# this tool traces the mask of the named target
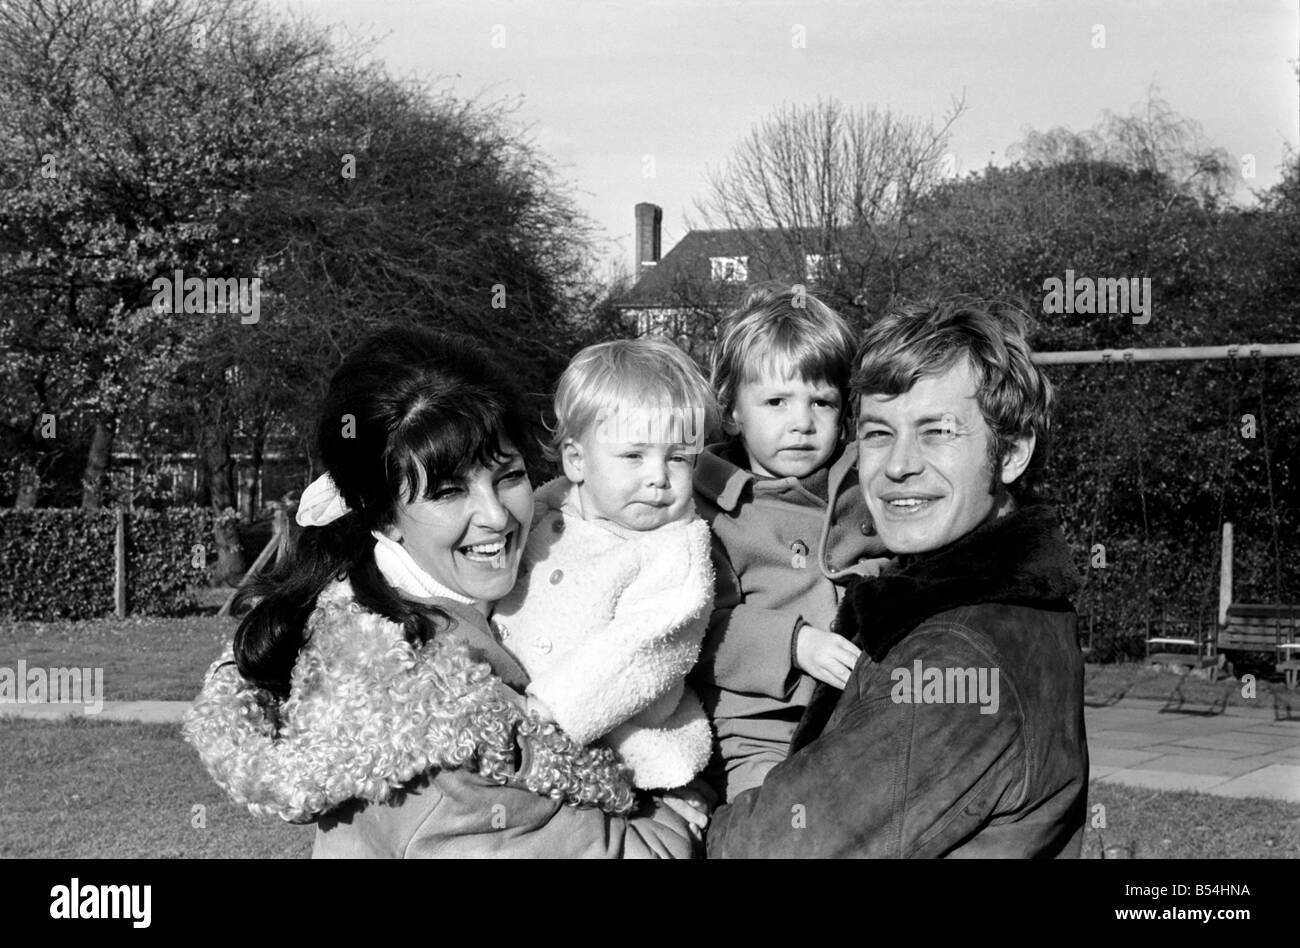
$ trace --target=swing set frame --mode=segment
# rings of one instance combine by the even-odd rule
[[[1232,589],[1233,551],[1232,524],[1223,520],[1224,483],[1221,493],[1219,518],[1222,537],[1218,618],[1214,625],[1202,619],[1185,619],[1164,615],[1159,619],[1146,620],[1146,659],[1149,663],[1179,665],[1188,670],[1208,666],[1212,681],[1224,666],[1227,652],[1256,651],[1272,652],[1275,671],[1284,674],[1288,689],[1294,689],[1300,676],[1300,604],[1258,604],[1234,602]],[[1112,349],[1032,353],[1032,360],[1039,365],[1065,365],[1184,361],[1201,361],[1300,357],[1300,343],[1278,344],[1251,344],[1219,346]],[[1093,616],[1089,616],[1084,652],[1090,651]],[[1265,441],[1266,464],[1271,466]],[[1153,654],[1152,645],[1161,649]],[[1171,651],[1175,647],[1189,650]],[[1277,523],[1274,509],[1274,531]],[[1270,466],[1270,496],[1272,489]]]

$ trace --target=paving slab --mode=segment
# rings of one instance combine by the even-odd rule
[[[192,702],[172,701],[127,701],[123,702],[105,702],[99,712],[83,704],[47,703],[0,703],[0,717],[14,717],[55,721],[73,717],[82,717],[96,721],[159,723],[179,723]]]
[[[1199,774],[1187,774],[1171,771],[1161,771],[1132,768],[1127,768],[1114,771],[1099,779],[1103,782],[1136,786],[1159,790],[1214,792],[1216,787],[1224,782],[1223,776]],[[1268,794],[1260,793],[1255,795],[1260,796]]]
[[[1101,730],[1089,728],[1087,732],[1087,738],[1090,746],[1094,745],[1119,749],[1126,749],[1146,747],[1158,741],[1149,732],[1134,730]]]
[[[1204,735],[1188,734],[1180,735],[1177,739],[1163,742],[1171,747],[1200,749],[1237,757],[1245,757],[1268,753],[1278,749],[1278,746],[1247,742],[1236,734]]]
[[[1095,717],[1106,720],[1110,726],[1120,729],[1126,729],[1129,725],[1136,724],[1145,725],[1149,723],[1153,713],[1152,709],[1146,708],[1133,708],[1122,705],[1097,707],[1085,706],[1085,716],[1088,720]]]
[[[1121,706],[1085,709],[1093,780],[1168,790],[1192,790],[1237,797],[1254,796],[1286,800],[1294,800],[1298,781],[1290,768],[1300,766],[1300,721],[1277,721],[1258,716],[1206,716],[1171,713],[1153,702],[1143,706]]]
[[[1227,779],[1239,776],[1261,768],[1261,764],[1258,758],[1254,756],[1242,759],[1189,754],[1184,752],[1164,755],[1142,763],[1140,769],[1155,771],[1172,771],[1194,775],[1218,776]]]
[[[1099,765],[1122,769],[1134,767],[1164,755],[1158,752],[1105,747],[1103,746],[1093,747],[1090,743],[1089,752],[1090,762],[1094,762]]]
[[[1243,734],[1255,734],[1265,736],[1275,736],[1288,738],[1300,745],[1300,721],[1294,722],[1276,722],[1261,724],[1251,724],[1240,729]]]
[[[1237,797],[1255,797],[1266,796],[1300,803],[1300,764],[1272,764],[1235,778],[1216,787],[1215,794]]]
[[[1212,736],[1208,739],[1218,741],[1233,741],[1244,750],[1262,752],[1300,746],[1300,729],[1297,729],[1298,733],[1292,736],[1258,734],[1239,731],[1225,732]],[[1183,735],[1176,740],[1180,743],[1199,739],[1194,735]]]
[[[1246,720],[1222,715],[1212,716],[1194,716],[1172,713],[1155,713],[1148,718],[1143,727],[1157,733],[1173,735],[1184,734],[1210,735],[1239,730]]]

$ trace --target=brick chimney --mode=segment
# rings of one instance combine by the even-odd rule
[[[662,210],[659,206],[650,203],[642,202],[635,205],[636,275],[657,264],[660,259],[661,249],[661,236]]]

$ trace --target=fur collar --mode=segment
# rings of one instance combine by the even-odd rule
[[[242,679],[228,652],[211,667],[202,692],[186,716],[183,732],[219,785],[256,815],[275,815],[292,822],[308,821],[351,799],[384,802],[412,779],[431,768],[468,768],[499,784],[510,784],[576,804],[595,804],[611,812],[626,812],[633,802],[627,777],[608,750],[581,748],[560,731],[524,714],[518,697],[482,661],[476,661],[464,637],[445,631],[418,649],[405,640],[399,625],[359,607],[347,581],[323,590],[308,625],[309,639],[301,650],[291,678],[290,695],[283,703]],[[527,759],[539,765],[517,764],[517,745]]]
[[[935,553],[911,557],[886,569],[878,578],[860,580],[850,588],[837,614],[835,630],[858,646],[875,662],[880,662],[893,647],[929,617],[958,607],[991,603],[1021,604],[1049,608],[1069,608],[1068,597],[1078,589],[1080,581],[1054,507],[1045,505],[1025,506],[979,527],[961,539]],[[839,690],[819,683],[791,745],[792,752],[817,737],[839,698]]]

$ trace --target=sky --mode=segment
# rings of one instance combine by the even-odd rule
[[[1104,109],[1126,114],[1155,88],[1177,113],[1201,123],[1207,139],[1235,157],[1254,155],[1256,178],[1238,181],[1236,200],[1250,204],[1252,191],[1276,184],[1287,147],[1300,147],[1300,92],[1294,71],[1300,44],[1300,4],[1293,0],[807,0],[768,3],[761,0],[611,0],[265,0],[268,5],[303,13],[350,36],[374,38],[373,52],[395,75],[435,82],[463,96],[517,102],[516,119],[553,163],[578,205],[594,220],[601,261],[633,264],[633,206],[647,200],[664,208],[663,253],[701,219],[694,202],[705,194],[707,170],[720,168],[750,128],[784,103],[813,103],[820,97],[941,121],[954,96],[965,95],[968,110],[953,128],[950,149],[957,174],[1007,162],[1007,152],[1027,128],[1084,130],[1096,124]]]

